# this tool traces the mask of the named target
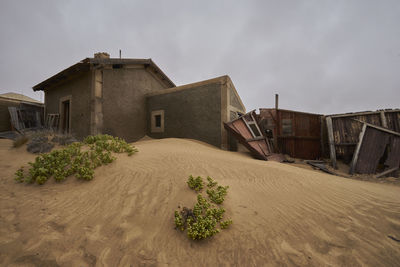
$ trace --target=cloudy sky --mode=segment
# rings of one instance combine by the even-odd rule
[[[400,107],[400,1],[378,0],[372,1],[364,0],[244,1],[184,1],[59,1],[55,0],[41,1],[0,0],[0,93],[13,92],[22,93],[40,100],[44,98],[42,93],[34,93],[31,87],[86,57],[92,57],[94,52],[105,51],[118,58],[120,48],[124,58],[152,58],[161,69],[178,85],[194,82],[227,74],[231,77],[247,109],[274,106],[274,93],[279,93],[281,108],[326,114]]]

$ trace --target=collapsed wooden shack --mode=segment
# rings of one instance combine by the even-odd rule
[[[377,172],[384,172],[394,168],[398,168],[400,159],[399,139],[400,129],[400,109],[392,109],[388,110],[384,110],[354,113],[338,114],[326,116],[326,123],[330,156],[333,168],[337,168],[337,159],[342,159],[346,164],[351,163],[350,174],[356,173],[371,174]]]

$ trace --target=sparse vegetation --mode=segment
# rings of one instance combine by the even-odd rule
[[[227,194],[227,188],[228,190],[229,186],[224,186],[226,187],[220,186],[218,186],[217,189],[207,189],[207,191],[206,191],[210,199],[213,203],[220,204],[224,201],[224,199]]]
[[[204,183],[201,177],[199,176],[195,178],[191,175],[190,175],[188,180],[187,183],[189,187],[197,192],[198,192],[203,189],[204,185]]]
[[[94,176],[94,169],[102,165],[108,164],[112,162],[116,159],[111,152],[118,153],[126,152],[130,156],[134,154],[137,150],[122,139],[108,135],[88,136],[82,143],[76,142],[69,145],[63,149],[53,151],[49,153],[39,155],[34,162],[29,163],[30,167],[27,174],[24,173],[23,167],[16,171],[15,181],[22,182],[43,184],[52,177],[59,182],[64,180],[68,177],[75,174],[76,178],[86,180],[91,180]]]
[[[175,228],[183,231],[187,230],[188,237],[194,240],[198,240],[210,237],[220,232],[220,229],[216,228],[219,222],[221,229],[226,229],[232,222],[232,220],[222,221],[225,210],[223,207],[216,206],[211,203],[200,193],[197,196],[197,202],[191,210],[185,207],[180,211],[175,210],[174,215]],[[210,200],[216,204],[222,204],[227,193],[228,186],[222,187],[223,186],[218,186],[217,190],[212,189],[214,193],[210,194],[208,193],[209,189],[207,191]],[[203,179],[199,176],[196,178],[190,175],[187,182],[190,188],[198,192],[203,188]],[[212,188],[218,184],[211,177],[207,177],[208,182],[207,187]]]

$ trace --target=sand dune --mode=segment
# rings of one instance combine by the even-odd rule
[[[13,181],[13,174],[17,168],[34,158],[22,148],[12,150],[10,141],[0,139],[0,266],[9,266],[262,266],[269,265],[290,266],[295,265],[318,266],[330,265],[351,266],[395,266],[400,264],[400,243],[388,237],[400,238],[400,187],[346,179],[278,163],[254,160],[248,154],[223,151],[197,141],[178,139],[143,140],[134,144],[140,151],[133,156],[119,155],[114,163],[96,169],[95,178],[89,182],[81,182],[72,177],[62,184],[50,181],[43,186],[18,184]],[[190,241],[186,236],[174,229],[173,212],[179,205],[192,206],[197,195],[189,189],[185,183],[189,174],[204,176],[211,176],[221,184],[230,186],[224,205],[227,210],[226,218],[233,218],[233,225],[211,239],[199,242]]]

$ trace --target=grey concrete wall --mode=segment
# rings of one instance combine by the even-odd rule
[[[45,89],[45,104],[46,106],[45,110],[46,114],[53,113],[60,113],[60,98],[72,95],[70,106],[71,126],[70,124],[71,134],[80,139],[81,139],[90,134],[90,116],[91,86],[92,76],[91,72],[86,72],[75,78],[70,80],[69,80],[57,86]]]
[[[147,124],[146,119],[146,111],[145,94],[162,89],[166,87],[156,78],[142,67],[130,67],[119,69],[103,69],[103,83],[102,90],[103,100],[102,104],[103,120],[103,127],[102,132],[123,138],[129,142],[135,141],[143,137],[146,133]]]
[[[154,138],[165,138],[169,137],[184,138],[189,138],[203,141],[221,148],[221,83],[217,82],[192,87],[164,94],[152,95],[147,97],[147,134]],[[160,133],[151,133],[151,112],[156,110],[164,110],[164,132]]]

